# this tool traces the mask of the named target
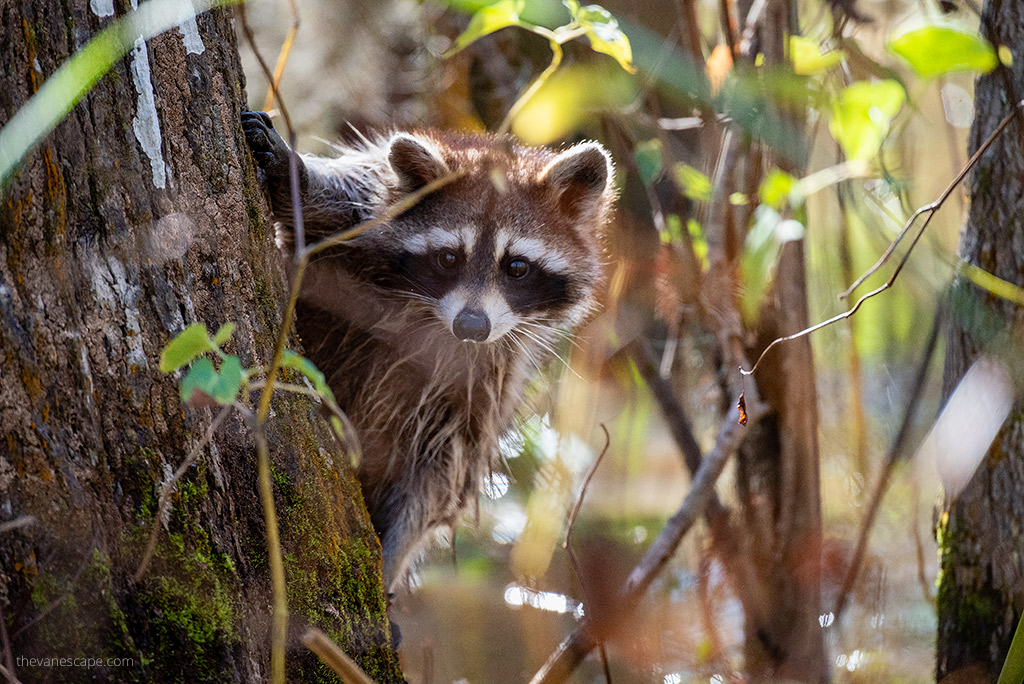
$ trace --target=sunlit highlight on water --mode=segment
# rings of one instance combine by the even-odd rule
[[[513,584],[507,587],[504,594],[504,600],[508,605],[520,607],[525,605],[547,611],[559,613],[571,613],[578,619],[583,617],[584,613],[582,604],[567,596],[553,592],[539,591]]]

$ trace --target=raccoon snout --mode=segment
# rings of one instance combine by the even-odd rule
[[[478,310],[464,309],[453,319],[452,330],[456,337],[462,340],[474,342],[483,342],[489,336],[491,328],[490,322],[486,314]]]

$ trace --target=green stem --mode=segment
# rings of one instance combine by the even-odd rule
[[[282,553],[274,503],[269,451],[263,424],[257,426],[258,466],[258,474],[260,493],[263,505],[273,594],[273,619],[271,665],[271,681],[275,684],[285,684],[285,651],[288,617],[287,598]]]
[[[552,54],[552,60],[548,66],[517,99],[509,110],[497,131],[497,136],[503,136],[508,133],[514,120],[525,105],[539,90],[561,64],[563,57],[563,52],[561,44],[583,34],[583,29],[575,29],[556,33],[542,27],[532,27],[525,27],[538,34],[548,38]]]

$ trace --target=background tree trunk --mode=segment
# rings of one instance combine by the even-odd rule
[[[938,641],[937,678],[962,670],[995,681],[1024,607],[1024,555],[1021,550],[1024,521],[1024,405],[1019,400],[968,485],[954,500],[946,502],[939,521],[938,535],[941,564],[938,598]],[[976,166],[971,178],[971,211],[960,249],[962,259],[1020,286],[1024,282],[1024,127],[1019,116]],[[953,322],[946,359],[944,394],[948,397],[975,359],[982,353],[997,355],[1019,353],[1024,319],[1020,308],[986,293],[963,281],[955,289]],[[1001,68],[976,80],[975,115],[970,144],[972,152],[1021,98],[1024,73],[1024,7],[1019,4],[987,1],[983,10],[982,31],[993,44],[1009,46],[1015,58],[1011,69]]]
[[[247,367],[269,362],[286,287],[267,214],[237,120],[246,99],[230,12],[214,11],[137,47],[113,68],[29,158],[0,201],[0,523],[31,515],[34,523],[0,534],[0,606],[14,657],[131,658],[133,665],[84,668],[15,668],[20,681],[264,681],[269,666],[270,586],[262,509],[257,492],[254,440],[243,420],[233,413],[177,487],[169,519],[155,521],[158,488],[211,426],[211,410],[182,407],[175,378],[158,371],[160,350],[187,324],[200,320],[212,330],[227,320],[238,324],[229,348]],[[295,681],[334,678],[294,637],[304,624],[319,625],[354,656],[377,682],[402,680],[389,640],[378,547],[353,475],[308,398],[277,397],[269,433],[292,617],[288,667]],[[59,3],[46,1],[2,4],[0,40],[0,122],[6,122],[54,70],[112,19],[112,3],[82,0]],[[153,524],[163,525],[155,559],[139,583],[132,580]]]

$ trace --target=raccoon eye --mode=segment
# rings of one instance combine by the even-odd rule
[[[458,256],[454,251],[448,250],[444,250],[437,253],[436,257],[436,262],[439,268],[443,270],[453,270],[458,264]]]
[[[505,269],[506,274],[511,278],[515,279],[519,279],[525,276],[529,271],[529,264],[525,260],[516,258],[511,260],[506,264]]]

